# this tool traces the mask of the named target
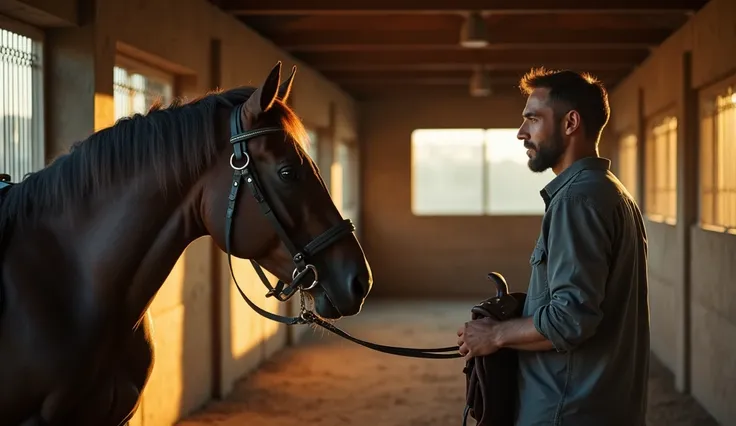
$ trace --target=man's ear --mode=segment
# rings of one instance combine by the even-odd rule
[[[570,110],[565,116],[563,125],[565,130],[565,134],[568,136],[572,135],[576,131],[580,128],[582,123],[580,115],[577,110]]]

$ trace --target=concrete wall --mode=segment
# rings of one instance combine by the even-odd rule
[[[729,0],[712,0],[683,27],[662,44],[611,96],[613,114],[609,134],[611,140],[627,132],[638,134],[641,148],[643,139],[642,127],[648,118],[661,111],[672,110],[678,117],[678,158],[677,225],[648,221],[650,257],[652,344],[654,353],[676,374],[678,389],[690,392],[721,424],[736,424],[736,329],[736,288],[732,285],[736,262],[736,235],[719,233],[703,229],[698,225],[698,159],[699,144],[698,99],[699,91],[736,74],[736,28],[735,24],[736,2]],[[644,178],[643,147],[640,151],[640,189]]]
[[[486,99],[476,99],[465,96],[441,97],[429,93],[404,95],[361,103],[361,132],[363,139],[363,218],[365,226],[370,232],[364,236],[363,242],[374,273],[373,296],[412,297],[489,297],[490,285],[484,276],[491,271],[501,272],[514,290],[525,291],[529,277],[529,257],[541,225],[541,216],[454,216],[420,217],[411,213],[411,133],[417,128],[517,128],[521,121],[521,115],[526,99],[520,94],[496,95]]]
[[[285,74],[289,72],[294,60],[248,28],[203,0],[149,0],[142,2],[97,1],[88,2],[65,0],[66,6],[79,6],[72,17],[66,15],[55,21],[49,17],[60,9],[58,1],[31,0],[14,5],[14,17],[30,23],[57,22],[53,27],[43,28],[45,39],[47,160],[68,149],[74,141],[86,138],[92,132],[113,124],[113,70],[116,54],[122,53],[176,75],[178,95],[191,97],[199,95],[217,86],[226,87],[246,84],[259,85],[278,60],[283,61]],[[247,306],[232,283],[225,256],[215,248],[208,237],[196,241],[185,251],[152,305],[157,353],[153,376],[143,396],[143,403],[132,425],[155,426],[171,425],[178,419],[200,407],[211,398],[227,394],[237,379],[252,370],[276,351],[300,337],[300,332],[262,318]],[[308,67],[299,64],[299,69],[293,92],[293,105],[306,124],[320,132],[319,151],[324,154],[319,161],[325,180],[329,182],[331,140],[357,140],[356,110],[352,99]],[[265,289],[247,261],[234,260],[235,276],[254,302],[271,311],[283,314],[295,313],[296,307],[265,299]],[[27,8],[33,11],[24,19]],[[78,15],[77,22],[67,22]]]

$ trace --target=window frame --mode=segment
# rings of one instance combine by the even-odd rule
[[[638,135],[634,129],[629,129],[621,132],[617,136],[617,174],[619,179],[637,202],[640,202],[639,185],[640,179],[639,164],[641,161],[641,157],[639,154],[639,147],[640,143]],[[634,164],[628,165],[624,159],[627,159],[625,150],[633,150],[634,160]],[[629,182],[627,187],[626,176],[628,170],[633,174],[633,182]],[[633,139],[633,147],[624,147],[626,141]]]
[[[678,155],[677,148],[679,136],[678,131],[681,124],[675,107],[671,107],[646,117],[644,147],[645,156],[644,181],[644,215],[649,221],[675,226],[678,220],[677,213],[678,190],[677,173],[677,163]],[[650,211],[654,199],[656,202],[661,183],[656,181],[659,169],[653,168],[654,163],[652,153],[654,149],[655,157],[659,157],[657,147],[651,148],[655,142],[654,130],[665,122],[674,119],[676,124],[674,131],[674,148],[668,139],[666,154],[668,163],[664,172],[666,176],[665,180],[673,179],[671,188],[663,191],[673,191],[674,202],[675,206],[672,217],[666,213]],[[669,163],[670,155],[674,156],[674,163]],[[656,187],[652,192],[652,185]]]
[[[716,153],[716,149],[721,143],[717,138],[717,132],[715,120],[716,114],[712,111],[718,108],[715,104],[718,96],[724,96],[731,88],[731,96],[736,96],[736,73],[700,90],[698,97],[699,104],[698,109],[699,144],[698,149],[698,210],[697,225],[702,229],[713,232],[736,234],[736,223],[728,224],[716,223],[719,193],[718,184],[718,178],[719,168],[713,166],[719,157]],[[706,196],[705,192],[707,188],[711,188],[712,204],[709,219],[704,218],[705,212]],[[730,176],[725,177],[736,190],[736,173],[724,166],[724,172]],[[736,143],[736,130],[731,136],[732,142]],[[706,173],[710,173],[708,183],[704,178]],[[736,148],[734,148],[732,155],[736,155]],[[712,170],[707,172],[708,164]],[[708,124],[712,125],[711,129],[707,129]],[[722,162],[727,163],[728,159]],[[736,211],[732,213],[736,215]]]
[[[448,127],[420,127],[412,130],[410,137],[410,157],[409,161],[410,181],[410,191],[409,210],[412,216],[420,218],[500,217],[540,217],[544,215],[544,202],[539,191],[541,191],[548,181],[541,185],[534,194],[538,199],[540,205],[538,210],[532,211],[521,210],[517,212],[509,211],[496,211],[491,203],[493,196],[492,172],[493,162],[489,152],[492,148],[491,140],[489,140],[489,132],[496,130],[516,130],[516,128],[508,127],[464,127],[460,128]],[[448,212],[431,210],[418,209],[416,205],[418,184],[416,163],[415,133],[419,131],[456,131],[483,132],[479,155],[481,159],[480,179],[478,199],[479,208],[471,208],[459,211]],[[549,182],[555,177],[549,169],[545,173],[549,175]],[[527,169],[528,173],[532,173]]]

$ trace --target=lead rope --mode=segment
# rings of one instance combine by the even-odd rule
[[[425,348],[397,347],[378,344],[364,341],[353,336],[332,324],[324,320],[307,309],[304,300],[304,293],[300,288],[301,311],[298,317],[304,322],[300,323],[315,324],[339,336],[362,346],[384,353],[407,357],[438,359],[450,359],[463,357],[458,351],[460,347],[454,346],[435,348]],[[455,352],[453,353],[444,353],[446,352]]]

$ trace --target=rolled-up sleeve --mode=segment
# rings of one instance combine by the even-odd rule
[[[538,308],[533,315],[533,322],[537,330],[551,342],[557,351],[570,351],[595,334],[603,315],[601,304],[604,298],[610,259],[612,242],[610,221],[585,197],[567,197],[559,200],[551,205],[551,218],[547,240],[547,271],[550,296],[550,302]]]

